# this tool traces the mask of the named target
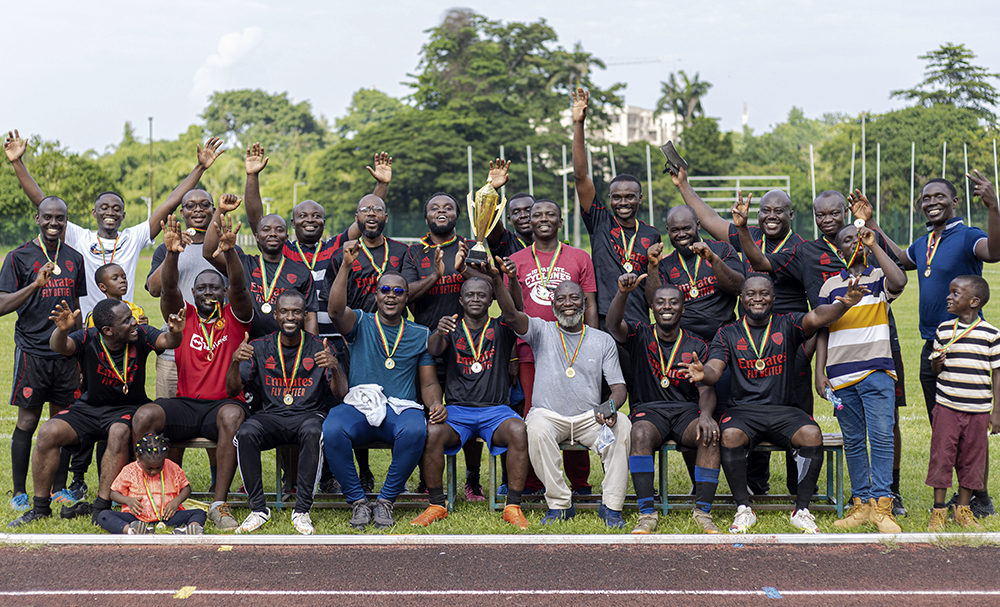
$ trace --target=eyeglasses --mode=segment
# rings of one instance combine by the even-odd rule
[[[366,215],[370,213],[373,213],[377,215],[385,215],[386,211],[383,207],[373,206],[366,206],[358,208],[357,212],[360,215]]]
[[[386,294],[392,293],[398,296],[402,295],[406,293],[406,289],[399,287],[393,287],[386,285],[382,285],[379,289],[381,293]]]
[[[201,202],[195,203],[193,202],[185,203],[181,206],[185,210],[191,211],[197,209],[209,209],[213,206],[211,202],[206,200]]]

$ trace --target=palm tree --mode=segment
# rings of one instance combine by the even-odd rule
[[[700,80],[700,74],[696,73],[693,78],[689,78],[684,70],[678,70],[679,78],[671,72],[667,81],[661,83],[662,97],[657,101],[656,114],[672,112],[682,119],[686,126],[691,126],[695,115],[705,115],[700,101],[712,86],[710,82]]]

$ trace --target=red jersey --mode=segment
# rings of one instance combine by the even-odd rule
[[[221,318],[211,323],[202,322],[194,305],[186,302],[186,317],[182,343],[174,352],[178,373],[177,396],[207,400],[220,400],[229,398],[226,392],[226,375],[233,355],[250,329],[250,322],[243,322],[236,318],[228,304],[224,306]],[[241,393],[236,399],[244,400]],[[213,355],[209,361],[209,350]]]

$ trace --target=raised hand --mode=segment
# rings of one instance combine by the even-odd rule
[[[342,268],[348,268],[352,266],[355,260],[357,260],[361,252],[361,247],[360,240],[350,240],[345,243],[342,250],[343,254]]]
[[[849,194],[847,201],[853,214],[858,218],[866,222],[871,219],[873,212],[871,204],[863,193],[858,188],[854,193]]]
[[[621,275],[618,279],[618,288],[621,293],[629,293],[637,288],[642,280],[646,278],[648,274],[645,273],[639,276],[633,273],[628,273]]]
[[[237,234],[241,227],[242,223],[238,221],[233,229],[232,218],[228,215],[223,215],[220,219],[219,223],[214,224],[214,228],[219,237],[219,242],[216,250],[213,254],[213,257],[217,257],[221,254],[223,254],[230,250],[235,250],[237,243]]]
[[[374,155],[372,166],[365,167],[376,181],[387,184],[391,181],[392,173],[391,167],[393,160],[385,151]]]
[[[586,114],[589,102],[589,92],[579,86],[576,91],[571,93],[573,101],[572,110],[573,122],[584,122],[586,118]]]
[[[647,266],[650,271],[655,271],[659,264],[663,256],[663,243],[660,242],[655,243],[647,249]]]
[[[675,175],[672,171],[671,174],[671,179],[674,185],[679,188],[686,184],[688,179],[686,169],[683,167],[677,167],[677,171]]]
[[[692,361],[688,363],[679,362],[679,366],[686,371],[688,380],[693,383],[704,381],[704,365],[700,360],[696,352],[692,352]]]
[[[35,286],[39,289],[44,288],[51,278],[53,274],[54,264],[51,262],[46,262],[39,270],[34,281]]]
[[[456,273],[460,274],[464,272],[466,268],[465,260],[466,260],[469,250],[467,243],[463,239],[459,241],[459,248],[455,255],[454,264]],[[439,276],[443,276],[443,269]],[[440,247],[437,252],[441,252]],[[442,262],[442,269],[443,267],[443,260]]]
[[[210,168],[217,158],[223,154],[225,150],[220,148],[222,143],[220,138],[214,137],[208,140],[203,148],[199,145],[197,148],[197,156],[199,164],[206,170]]]
[[[973,170],[973,174],[966,174],[967,177],[974,185],[972,194],[981,198],[982,202],[987,209],[997,208],[998,200],[994,185],[977,170]]]
[[[8,160],[13,163],[20,159],[26,150],[27,144],[27,140],[22,140],[19,135],[18,131],[16,129],[12,132],[8,132],[8,134],[4,144],[4,149]]]
[[[247,149],[245,160],[245,167],[247,175],[258,174],[266,167],[269,157],[264,156],[263,146],[257,141]]]
[[[237,350],[233,353],[232,360],[235,362],[243,362],[251,359],[254,353],[254,347],[248,344],[249,338],[249,334],[245,332],[244,338]]]
[[[436,247],[434,262],[434,267],[436,275],[439,279],[444,276],[445,270],[445,266],[443,258],[443,249],[440,247]],[[456,255],[456,262],[458,257],[458,252]],[[463,257],[463,263],[464,261],[464,255]]]
[[[331,349],[326,338],[323,338],[323,350],[314,356],[314,363],[322,368],[331,369],[335,368],[337,361],[336,354]]]
[[[700,241],[690,245],[689,250],[708,262],[712,261],[715,254],[705,242]]]
[[[61,303],[57,303],[48,320],[53,321],[59,329],[65,332],[69,332],[75,328],[77,319],[79,318],[81,313],[79,309],[73,311],[65,299]]]
[[[179,334],[183,333],[186,315],[186,308],[182,307],[176,314],[171,314],[167,319],[168,328],[170,333]]]
[[[503,159],[497,158],[496,160],[489,163],[490,168],[488,176],[488,180],[494,188],[498,190],[506,184],[509,178],[508,171],[511,164],[509,160],[505,163]]]
[[[224,194],[220,197],[218,205],[219,211],[225,214],[238,209],[242,202],[241,198],[234,194]]]
[[[737,227],[743,227],[747,225],[749,208],[751,202],[754,194],[749,194],[745,202],[742,195],[742,191],[738,191],[738,198],[731,210],[733,222]]]
[[[458,314],[448,316],[443,316],[439,321],[437,328],[437,332],[443,337],[447,338],[450,333],[456,329],[458,320]]]
[[[497,260],[499,270],[503,272],[512,281],[517,281],[518,277],[516,263],[512,261],[509,257],[500,258],[499,256],[495,256],[496,262]]]
[[[149,322],[149,321],[148,317],[144,314],[142,314],[136,318],[137,324],[141,325],[145,325],[148,326]]]
[[[861,301],[864,295],[871,293],[867,287],[859,286],[861,276],[859,276],[849,282],[847,293],[843,296],[837,296],[835,300],[839,301],[849,308]]]
[[[876,235],[874,231],[866,227],[862,227],[859,232],[859,236],[863,244],[870,249],[872,249],[878,245]]]
[[[182,253],[191,241],[191,237],[183,231],[180,226],[180,222],[173,215],[169,215],[166,222],[160,221],[161,231],[164,235],[164,244],[167,251],[177,253]]]

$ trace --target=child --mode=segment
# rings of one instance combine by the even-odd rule
[[[121,534],[146,534],[154,531],[150,524],[155,523],[157,527],[166,526],[174,527],[174,535],[202,535],[207,516],[201,509],[184,510],[182,504],[191,494],[190,485],[182,469],[174,462],[165,457],[170,444],[163,435],[149,433],[144,436],[136,446],[136,460],[124,467],[112,484],[111,499],[123,505],[121,513],[110,509],[102,511],[97,520],[98,524],[110,533]]]
[[[123,296],[128,290],[128,278],[123,268],[117,264],[111,263],[100,266],[95,272],[95,281],[101,291],[105,293],[108,298],[124,301]],[[142,307],[130,302],[126,301],[134,317],[139,324],[148,324],[148,320]],[[85,328],[90,328],[94,326],[90,312],[85,319]]]
[[[931,360],[932,371],[937,375],[936,402],[933,412],[929,467],[926,484],[934,489],[934,505],[928,527],[928,532],[940,532],[944,530],[948,515],[945,496],[952,483],[952,468],[957,471],[959,491],[953,514],[955,522],[966,528],[980,528],[969,506],[973,491],[985,490],[988,455],[987,431],[993,434],[1000,432],[1000,408],[992,406],[1000,397],[1000,330],[980,318],[981,310],[989,300],[989,284],[981,276],[965,275],[950,281],[946,310],[958,318],[944,322],[937,328]]]

